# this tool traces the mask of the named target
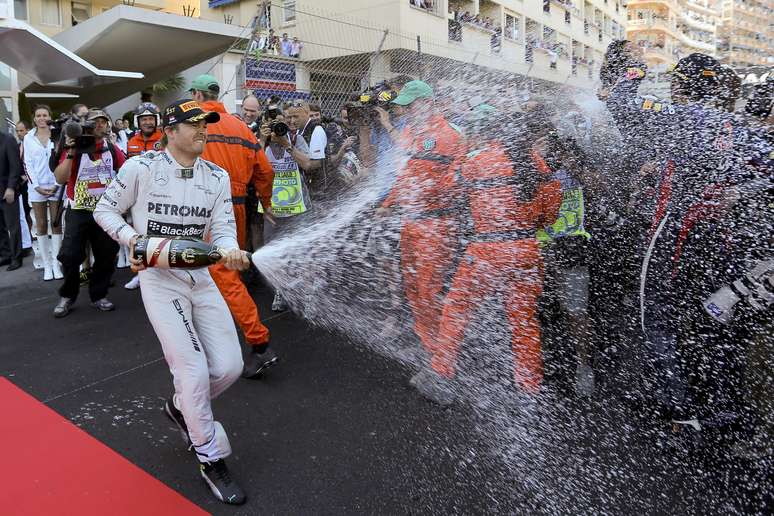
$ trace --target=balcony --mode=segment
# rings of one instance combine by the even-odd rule
[[[674,0],[629,0],[628,5],[628,9],[632,10],[637,7],[641,7],[647,5],[652,5],[656,4],[665,6],[674,11],[679,11],[678,6]]]
[[[670,33],[674,38],[676,35],[676,28],[672,26],[665,20],[656,19],[650,18],[652,19],[645,19],[629,20],[627,27],[627,31],[661,30]]]
[[[715,24],[698,20],[686,13],[682,13],[682,17],[686,24],[694,28],[705,31],[715,33]]]
[[[686,45],[695,48],[711,53],[714,53],[716,49],[714,44],[692,39],[691,37],[684,34],[682,38],[681,38]]]

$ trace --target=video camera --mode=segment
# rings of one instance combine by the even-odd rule
[[[378,119],[378,114],[375,109],[377,106],[387,110],[391,109],[391,102],[397,97],[397,93],[384,82],[382,82],[363,91],[356,100],[347,104],[347,116],[351,125],[366,125]]]
[[[96,149],[96,138],[94,134],[95,122],[79,118],[68,113],[61,116],[55,120],[48,122],[51,126],[52,139],[56,141],[61,140],[63,135],[74,140],[74,148],[77,153],[93,153]]]

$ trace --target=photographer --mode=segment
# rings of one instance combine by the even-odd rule
[[[320,199],[324,196],[328,184],[326,160],[327,136],[324,130],[317,121],[311,119],[308,102],[301,100],[295,100],[290,103],[286,110],[286,119],[290,128],[295,131],[291,136],[291,141],[295,142],[301,136],[308,147],[308,152],[302,157],[298,151],[292,151],[295,158],[301,168],[308,185],[310,195],[313,200]]]
[[[86,243],[90,245],[94,260],[89,282],[89,293],[93,306],[100,311],[112,311],[116,307],[106,297],[112,275],[114,271],[119,247],[95,222],[93,212],[103,193],[125,161],[125,157],[121,151],[106,139],[111,124],[107,114],[99,109],[90,109],[81,127],[82,135],[77,137],[67,136],[67,130],[63,131],[64,143],[60,162],[53,172],[58,184],[66,184],[67,208],[65,215],[65,232],[61,250],[58,257],[62,265],[64,282],[59,290],[60,300],[54,310],[55,317],[59,318],[67,316],[78,295],[80,284],[79,268],[86,256]]]
[[[274,176],[271,201],[271,209],[264,212],[264,244],[268,242],[309,211],[311,204],[307,182],[302,171],[302,167],[310,164],[306,142],[302,136],[297,137],[293,145],[289,138],[289,128],[279,107],[271,104],[263,116],[264,122],[261,127],[260,140],[273,170]],[[276,312],[284,311],[286,306],[279,289],[275,294],[271,309]]]

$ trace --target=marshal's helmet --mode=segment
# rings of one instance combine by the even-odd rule
[[[134,120],[134,124],[135,128],[139,129],[139,118],[145,116],[154,116],[156,120],[156,127],[160,126],[161,122],[160,115],[160,111],[158,107],[154,104],[150,102],[145,102],[140,104],[135,111]]]

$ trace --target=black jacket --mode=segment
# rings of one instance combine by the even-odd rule
[[[0,196],[8,187],[18,191],[23,168],[22,165],[19,147],[15,139],[9,135],[0,132]]]

